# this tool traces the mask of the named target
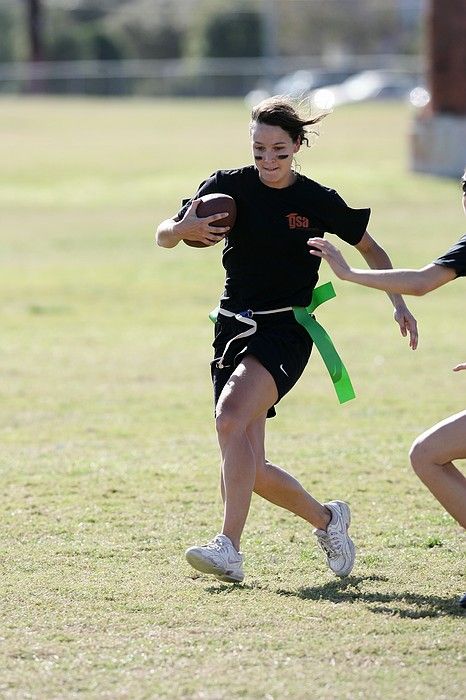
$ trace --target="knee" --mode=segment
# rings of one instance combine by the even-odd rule
[[[240,433],[245,430],[245,427],[240,412],[230,407],[224,406],[217,412],[216,419],[216,429],[219,439],[227,439],[233,435]]]
[[[423,439],[423,436],[419,436],[413,443],[410,449],[409,456],[411,465],[414,471],[418,476],[422,475],[432,462],[432,455],[428,445],[427,441]]]
[[[261,495],[267,490],[267,485],[269,482],[269,475],[270,471],[269,467],[269,463],[260,458],[259,457],[256,461],[255,481],[253,489],[256,494]]]

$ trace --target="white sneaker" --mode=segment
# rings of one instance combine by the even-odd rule
[[[204,545],[192,547],[186,550],[185,556],[188,562],[192,567],[201,572],[215,575],[219,580],[227,582],[240,582],[244,579],[243,564],[244,556],[236,550],[231,541],[226,535],[218,534],[212,541]]]
[[[326,531],[318,529],[314,531],[319,544],[327,556],[327,562],[330,569],[338,576],[343,577],[349,575],[354,565],[355,557],[355,547],[353,542],[349,536],[347,531],[351,521],[350,509],[348,505],[341,501],[332,501],[324,504],[332,512],[332,517]]]

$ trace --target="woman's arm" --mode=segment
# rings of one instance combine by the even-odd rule
[[[198,241],[210,246],[224,239],[224,234],[228,232],[230,227],[211,226],[212,223],[228,216],[228,212],[225,212],[201,218],[197,217],[196,212],[200,199],[194,199],[182,218],[179,222],[174,218],[170,218],[163,221],[158,227],[156,233],[156,241],[157,245],[167,248],[173,248],[183,239],[194,241]]]
[[[177,222],[172,217],[161,222],[158,227],[156,233],[156,244],[162,247],[169,248],[175,247],[179,243],[183,236],[179,231],[179,222]]]

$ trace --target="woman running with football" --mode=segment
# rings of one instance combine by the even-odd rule
[[[158,245],[168,248],[176,246],[182,239],[212,245],[225,238],[222,260],[227,276],[215,327],[214,358],[211,367],[214,390],[216,426],[222,461],[221,490],[224,506],[224,517],[221,532],[205,545],[188,548],[186,559],[197,570],[214,575],[222,581],[239,582],[244,578],[240,540],[246,521],[253,491],[269,501],[296,514],[314,526],[317,539],[327,556],[328,567],[338,576],[348,576],[354,564],[354,545],[348,534],[350,507],[342,501],[319,502],[310,495],[293,476],[269,461],[265,455],[265,418],[275,415],[275,406],[299,379],[309,359],[312,341],[307,331],[295,318],[291,308],[308,306],[318,277],[319,260],[308,254],[307,241],[310,235],[323,236],[325,232],[333,233],[357,248],[371,268],[391,268],[390,258],[366,230],[370,209],[351,209],[337,193],[298,173],[293,168],[293,158],[303,144],[309,145],[307,127],[313,127],[320,119],[301,116],[290,100],[276,97],[264,101],[253,109],[250,127],[251,144],[255,165],[232,170],[218,170],[201,184],[193,198],[185,202],[179,212],[159,225],[156,238]],[[202,218],[195,213],[203,194],[222,193],[234,198],[237,209],[236,224],[231,228],[214,226],[221,223],[222,213]],[[398,294],[389,294],[402,335],[409,333],[412,349],[418,344],[415,320]]]
[[[446,418],[430,428],[415,439],[410,451],[410,461],[416,474],[448,512],[462,527],[466,529],[466,477],[453,465],[453,460],[466,459],[466,410]],[[308,242],[311,254],[327,261],[336,275],[341,279],[395,294],[423,295],[461,276],[466,276],[466,234],[448,250],[434,261],[419,269],[363,270],[351,268],[346,262],[341,253],[329,242],[316,237],[310,238]],[[466,170],[461,180],[463,208],[466,214]],[[466,361],[454,367],[453,371],[466,370]],[[466,594],[460,599],[460,604],[466,607]]]

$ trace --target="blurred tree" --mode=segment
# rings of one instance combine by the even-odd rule
[[[93,56],[96,60],[121,60],[124,56],[124,50],[122,46],[116,39],[105,33],[97,29],[92,37],[91,44],[91,49]]]
[[[107,8],[103,7],[102,3],[83,1],[70,8],[70,15],[78,22],[91,22],[104,18],[111,8]]]
[[[6,62],[14,60],[15,56],[14,33],[16,28],[14,18],[11,12],[4,8],[0,8],[0,28],[1,32],[0,53],[0,62]]]
[[[181,58],[185,52],[185,45],[186,29],[192,20],[192,15],[186,11],[186,0],[175,2],[171,0],[115,0],[116,7],[102,20],[106,30],[124,37],[128,55],[134,58],[151,59]]]
[[[230,12],[215,13],[208,17],[205,25],[203,42],[204,48],[204,55],[208,57],[251,57],[260,56],[262,52],[261,30],[262,20],[260,13],[246,9],[246,4],[242,9],[235,9]]]
[[[160,26],[152,27],[134,23],[125,26],[125,33],[128,40],[129,50],[135,57],[146,59],[159,59],[182,58],[184,51],[185,30],[170,24],[161,24]]]
[[[47,60],[56,61],[91,60],[120,60],[129,56],[127,39],[122,32],[106,24],[106,18],[101,8],[94,9],[94,5],[86,4],[85,11],[79,12],[80,6],[76,6],[71,12],[60,8],[50,9],[48,14],[45,55]]]
[[[421,33],[420,26],[413,22],[410,27],[401,25],[401,14],[397,3],[388,3],[384,0],[329,0],[325,2],[301,2],[297,0],[280,0],[280,48],[284,55],[321,55],[338,48],[343,54],[362,54],[416,51]]]
[[[82,60],[90,58],[89,44],[87,33],[76,29],[72,28],[55,35],[47,44],[46,55],[46,59],[52,61],[65,61]]]

